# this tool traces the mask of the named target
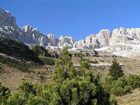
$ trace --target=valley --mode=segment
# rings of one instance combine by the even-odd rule
[[[41,32],[36,28],[29,25],[26,25],[22,27],[19,27],[16,22],[16,18],[9,12],[1,8],[0,9],[0,104],[5,105],[139,105],[140,89],[140,28],[116,28],[111,31],[107,29],[103,29],[98,32],[99,33],[87,35],[84,39],[76,40],[72,37],[68,35],[61,35],[57,39],[53,33],[45,34]]]

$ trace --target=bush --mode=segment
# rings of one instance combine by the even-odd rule
[[[112,85],[111,92],[112,94],[119,95],[123,95],[129,92],[130,92],[131,88],[132,87],[127,84],[127,80],[123,77],[121,78],[117,79],[119,80],[113,81],[114,82],[110,85]]]
[[[48,102],[51,102],[48,104],[50,104],[57,105],[55,104],[62,105],[101,105],[110,105],[110,94],[106,92],[100,83],[99,76],[94,74],[91,72],[87,70],[80,70],[78,71],[74,69],[71,59],[71,57],[67,49],[65,48],[61,51],[60,57],[56,63],[55,69],[53,77],[54,83],[54,84],[50,86],[53,87],[48,89],[50,90],[47,91],[45,96],[49,96]],[[89,67],[87,61],[83,61],[85,62],[82,62],[84,66],[83,67],[85,68]],[[55,99],[54,97],[55,95]]]
[[[126,77],[126,79],[128,83],[128,85],[132,86],[133,89],[136,88],[140,87],[140,76],[134,75],[128,75],[130,76]]]
[[[7,100],[10,95],[10,90],[7,88],[2,86],[0,82],[0,103],[1,105],[6,103]]]
[[[130,75],[128,76],[124,77],[126,76],[121,77],[117,80],[114,80],[108,77],[107,81],[106,79],[106,85],[105,83],[106,90],[112,94],[119,96],[117,95],[123,95],[128,93],[132,91],[133,89],[138,88],[140,87],[140,76],[132,75]]]
[[[42,86],[38,84],[26,83],[26,82],[21,85],[18,92],[11,95],[10,96],[6,101],[6,105],[116,105],[116,101],[115,101],[112,96],[111,98],[109,93],[105,91],[100,82],[99,76],[97,74],[93,74],[91,71],[87,70],[75,70],[72,63],[71,59],[71,55],[69,53],[67,49],[63,49],[60,55],[61,55],[59,59],[57,61],[55,66],[55,70],[53,73],[53,78],[51,79],[52,83],[47,84],[47,86]]]
[[[111,76],[113,80],[117,80],[118,78],[123,76],[124,75],[121,65],[119,65],[119,63],[114,59],[112,63],[114,63],[110,66],[109,73]]]
[[[81,67],[84,69],[89,69],[90,67],[90,61],[86,59],[82,59],[80,62]]]

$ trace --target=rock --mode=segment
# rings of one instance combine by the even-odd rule
[[[59,37],[58,45],[56,45],[60,48],[66,47],[71,48],[73,48],[73,46],[75,42],[75,40],[71,37],[62,35],[62,36]]]
[[[1,8],[0,9],[0,20],[1,18],[0,22],[0,26],[13,26],[17,27],[16,20],[16,18],[10,14],[10,13],[6,11]]]
[[[90,48],[99,48],[100,46],[100,44],[95,34],[90,34],[90,35],[86,37],[85,42],[86,42],[86,46],[88,46]]]
[[[57,46],[58,42],[58,39],[54,37],[54,34],[52,33],[50,33],[46,36],[48,36],[50,46]]]
[[[97,35],[97,38],[100,44],[100,47],[104,47],[109,46],[109,41],[111,36],[111,32],[110,31],[106,29],[102,29]]]
[[[0,9],[0,36],[9,38],[14,39],[18,37],[20,30],[16,23],[16,18],[10,14],[10,13],[6,11],[1,8]]]
[[[114,29],[111,36],[109,44],[111,45],[111,46],[119,43],[123,43],[127,41],[127,34],[128,34],[125,28],[116,28],[118,29]]]
[[[49,38],[44,34],[40,32],[39,31],[37,28],[33,28],[32,26],[27,25],[23,27],[22,26],[20,35],[19,39],[23,42],[27,44],[36,44],[44,46],[48,46],[49,40]]]
[[[86,48],[86,44],[85,40],[78,40],[80,41],[76,41],[73,46],[74,48],[78,49],[82,49]]]

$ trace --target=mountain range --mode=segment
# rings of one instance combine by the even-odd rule
[[[66,46],[70,49],[74,50],[81,49],[94,49],[98,51],[105,51],[110,52],[113,54],[121,56],[127,56],[125,57],[132,56],[139,56],[140,54],[140,28],[121,28],[123,27],[117,28],[111,31],[107,29],[103,29],[98,32],[100,33],[95,34],[91,34],[89,35],[84,39],[77,41],[73,38],[69,36],[64,35],[60,35],[59,39],[55,37],[53,33],[45,34],[44,34],[38,30],[38,29],[28,25],[21,27],[19,27],[16,23],[16,19],[15,17],[11,15],[11,13],[7,11],[0,8],[0,36],[14,40],[17,40],[22,42],[28,45],[36,44],[39,45],[46,47],[57,48],[62,48]]]

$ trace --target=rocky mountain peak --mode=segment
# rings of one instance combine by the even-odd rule
[[[0,8],[0,36],[8,38],[15,40],[18,40],[26,44],[35,44],[40,45],[45,47],[48,46],[54,46],[60,48],[66,47],[78,49],[92,49],[106,47],[110,48],[108,50],[108,51],[113,52],[124,50],[125,48],[130,50],[134,49],[134,50],[139,48],[140,44],[140,28],[122,28],[124,27],[117,28],[112,31],[105,29],[100,30],[98,33],[89,35],[84,39],[77,41],[75,41],[72,37],[64,35],[62,35],[58,38],[55,38],[54,34],[52,33],[47,34],[47,35],[41,32],[36,28],[32,27],[33,26],[28,25],[21,27],[21,28],[17,26],[15,17],[11,15],[11,13],[7,11]],[[136,46],[138,47],[135,47]]]
[[[10,26],[17,27],[16,20],[16,18],[10,14],[11,13],[6,10],[2,10],[4,9],[0,8],[0,26]]]
[[[62,35],[59,37],[59,41],[57,46],[60,48],[66,47],[71,48],[72,48],[75,42],[75,41],[72,37],[64,35]]]
[[[111,36],[111,34],[110,30],[105,29],[101,29],[103,30],[99,31],[98,35],[97,33],[97,38],[100,44],[100,47],[104,47],[109,45],[109,41]]]

